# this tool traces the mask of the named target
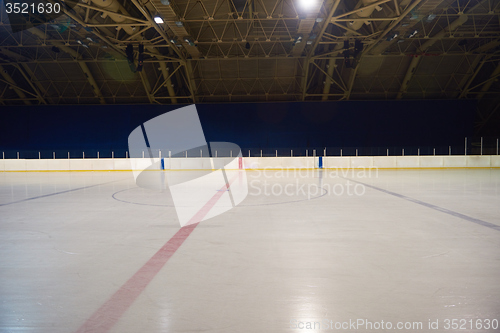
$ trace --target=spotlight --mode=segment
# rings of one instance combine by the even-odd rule
[[[195,45],[191,37],[190,36],[186,36],[185,38],[184,36],[184,41],[190,46],[195,46]]]
[[[430,13],[426,19],[428,23],[429,22],[430,22],[436,18],[436,14],[431,13],[431,15]]]
[[[80,45],[85,48],[88,48],[88,45],[87,45],[80,40],[78,39],[75,41]]]
[[[307,10],[310,9],[316,5],[317,1],[318,0],[299,0],[300,5],[303,9]]]
[[[157,14],[154,18],[155,23],[159,24],[163,24],[164,22],[162,18],[158,15]]]
[[[418,30],[415,30],[406,37],[408,38],[413,38],[418,32]]]
[[[60,51],[60,49],[58,47],[54,46],[52,46],[51,50],[56,53],[59,53]]]
[[[245,45],[246,50],[247,49],[250,49],[251,47],[250,43],[248,41]]]
[[[168,0],[161,0],[160,2],[164,5],[170,5],[170,1]]]
[[[179,47],[181,46],[180,42],[176,39],[178,38],[173,37],[175,38],[170,38],[170,42],[174,45],[178,46]]]
[[[386,39],[387,41],[391,41],[396,38],[398,37],[398,33],[396,32],[392,32],[390,33],[389,33]]]

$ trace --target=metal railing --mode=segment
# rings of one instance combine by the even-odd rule
[[[370,147],[298,147],[274,148],[243,148],[239,150],[223,149],[213,150],[211,156],[207,147],[199,147],[174,154],[166,149],[150,149],[137,152],[132,157],[127,149],[76,149],[66,150],[62,149],[48,150],[29,150],[21,149],[17,150],[7,149],[1,151],[1,159],[49,159],[124,158],[136,157],[151,158],[167,157],[172,158],[217,157],[237,157],[240,153],[244,157],[297,157],[320,156],[401,156],[466,155],[499,155],[499,138],[469,137],[464,139],[464,145],[434,146],[426,146],[422,147],[414,146]]]

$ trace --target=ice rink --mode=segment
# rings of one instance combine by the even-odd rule
[[[440,170],[380,170],[371,174],[310,170],[301,174],[284,174],[277,171],[247,171],[249,195],[239,206],[219,216],[181,229],[168,191],[160,192],[137,187],[130,172],[1,172],[0,178],[0,332],[224,332],[392,332],[399,331],[446,332],[499,332],[500,307],[500,169],[444,169]],[[476,330],[479,319],[484,330]]]

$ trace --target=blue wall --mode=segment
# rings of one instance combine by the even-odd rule
[[[225,141],[237,143],[244,149],[253,148],[264,149],[268,148],[371,147],[401,147],[462,145],[465,136],[472,136],[475,111],[475,103],[471,101],[458,101],[441,100],[437,101],[371,101],[284,103],[219,104],[201,104],[197,105],[207,141]],[[93,106],[64,106],[2,107],[0,111],[0,150],[83,150],[118,151],[127,149],[127,139],[130,132],[141,123],[178,107],[155,105],[121,105]]]

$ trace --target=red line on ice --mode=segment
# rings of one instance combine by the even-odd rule
[[[190,220],[187,224],[183,227],[151,258],[113,295],[75,332],[78,333],[90,332],[95,333],[104,333],[110,330],[118,321],[125,312],[128,309],[166,263],[174,254],[193,231],[199,223],[222,196],[226,191],[234,180],[234,177],[230,182],[222,187]]]

